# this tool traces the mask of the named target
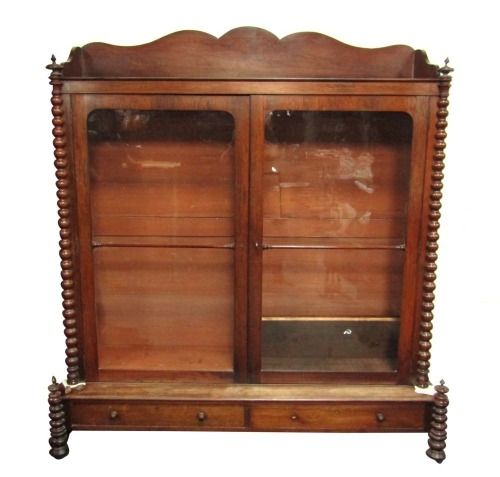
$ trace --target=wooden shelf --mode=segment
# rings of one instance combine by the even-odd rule
[[[286,250],[373,250],[405,250],[405,239],[388,237],[389,238],[338,237],[276,237],[264,236],[264,243],[261,247],[265,250],[273,250],[277,249]]]
[[[195,401],[205,400],[226,402],[233,401],[237,402],[246,401],[285,401],[318,402],[333,401],[348,402],[354,400],[362,402],[378,401],[382,402],[401,401],[415,402],[422,401],[432,402],[432,394],[417,393],[412,385],[356,385],[336,384],[332,385],[320,384],[313,386],[306,384],[289,385],[285,384],[262,385],[250,384],[221,384],[215,383],[209,387],[203,384],[189,383],[159,383],[154,386],[148,384],[136,383],[88,382],[84,388],[76,393],[71,393],[71,399],[76,401],[93,399],[97,401],[101,400],[118,399],[140,401]]]
[[[364,317],[359,316],[345,317],[330,316],[326,317],[310,316],[264,316],[261,321],[268,322],[291,322],[295,321],[302,322],[302,321],[307,322],[359,322],[395,322],[399,321],[399,317],[368,316]]]
[[[291,373],[296,372],[318,372],[347,373],[357,372],[364,373],[374,373],[395,372],[397,367],[396,360],[369,358],[360,359],[334,358],[305,358],[283,357],[279,358],[262,356],[262,372],[287,372]]]

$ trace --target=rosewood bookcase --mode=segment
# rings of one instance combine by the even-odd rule
[[[445,457],[447,388],[442,381],[433,390],[428,380],[447,110],[452,68],[432,66],[423,52],[403,45],[372,49],[352,47],[319,33],[298,33],[279,39],[265,30],[245,27],[232,30],[220,38],[196,31],[180,31],[145,45],[125,47],[96,43],[73,49],[67,63],[50,63],[59,220],[67,378],[50,384],[50,454],[58,459],[68,455],[68,434],[75,430],[124,429],[367,432],[429,432],[428,455],[440,463]]]

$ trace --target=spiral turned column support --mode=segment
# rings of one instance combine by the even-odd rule
[[[428,439],[429,448],[426,452],[427,456],[441,464],[446,457],[445,451],[447,434],[447,408],[449,404],[449,400],[447,396],[449,389],[445,385],[444,381],[441,380],[440,384],[435,387],[434,403],[432,415],[431,427],[429,433],[429,441]]]
[[[438,235],[442,194],[444,162],[445,156],[444,150],[446,146],[447,108],[449,103],[448,99],[451,80],[450,73],[454,70],[448,66],[448,59],[445,59],[445,66],[439,69],[440,76],[439,87],[438,107],[436,115],[436,131],[434,137],[434,148],[431,177],[427,230],[422,301],[419,336],[417,370],[417,386],[424,388],[429,386],[430,352],[431,346],[433,313],[435,294],[434,296],[438,254],[437,256],[439,233]]]
[[[56,64],[56,58],[52,55],[52,63],[48,65],[47,69],[51,70],[50,83],[53,87],[51,101],[52,105],[54,146],[55,164],[56,169],[59,224],[60,230],[60,248],[63,308],[64,325],[66,340],[66,351],[67,381],[69,385],[76,385],[81,381],[79,366],[78,334],[76,312],[72,233],[71,230],[69,180],[64,113],[62,93],[63,82],[62,77],[62,65]]]
[[[53,377],[51,385],[48,387],[49,393],[48,401],[49,405],[50,429],[51,436],[49,442],[51,448],[49,452],[55,459],[60,459],[68,455],[69,449],[67,444],[68,438],[68,433],[66,425],[66,415],[64,406],[62,399],[64,391],[64,387],[60,384],[57,383],[55,377]]]

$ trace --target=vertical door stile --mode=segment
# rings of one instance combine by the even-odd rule
[[[249,237],[248,241],[249,257],[249,316],[248,329],[249,349],[248,356],[250,376],[249,381],[254,382],[260,381],[261,357],[261,327],[262,305],[262,252],[263,218],[263,156],[264,134],[264,116],[263,112],[264,96],[252,96],[250,103],[250,188],[252,192],[249,201]]]
[[[234,365],[236,382],[246,382],[248,371],[248,338],[247,334],[248,326],[248,245],[249,221],[248,216],[249,196],[250,124],[250,103],[248,97],[237,97],[235,101],[235,108],[238,112],[235,116],[236,137],[235,174],[234,180],[235,194],[235,222],[234,229],[235,277],[235,302],[234,306],[235,320],[234,344],[235,348]]]
[[[74,167],[76,195],[76,201],[78,205],[78,252],[79,274],[82,278],[80,282],[80,291],[82,298],[80,306],[82,319],[82,323],[86,338],[83,344],[85,375],[87,381],[98,381],[98,354],[97,329],[94,310],[95,294],[93,277],[94,273],[92,242],[92,226],[90,216],[90,202],[89,163],[88,159],[89,151],[87,133],[87,116],[94,106],[94,97],[86,95],[73,95],[72,100],[75,115],[74,140],[73,144],[74,154]]]

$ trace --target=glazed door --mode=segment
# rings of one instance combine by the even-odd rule
[[[87,344],[87,379],[103,380],[224,381],[243,380],[246,373],[246,325],[248,134],[248,99],[235,97],[109,96],[78,97],[78,110],[85,111],[80,120],[83,153],[79,159],[80,179],[79,200],[87,204],[91,219],[87,229],[82,231],[82,265],[87,264],[93,280],[83,284],[85,324],[95,339]]]
[[[250,352],[254,380],[264,382],[401,382],[408,379],[413,325],[416,255],[417,244],[407,239],[415,234],[407,233],[420,215],[420,194],[424,165],[417,159],[423,156],[425,144],[416,144],[414,130],[420,126],[418,119],[428,105],[414,98],[320,97],[255,97],[252,104],[251,223],[251,339]]]

